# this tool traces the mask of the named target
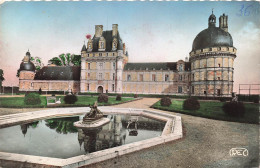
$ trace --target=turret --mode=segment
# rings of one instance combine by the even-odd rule
[[[208,20],[208,23],[209,27],[216,27],[216,17],[213,13],[213,9],[212,11],[212,14],[210,16]]]

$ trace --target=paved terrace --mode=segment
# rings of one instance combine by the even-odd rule
[[[184,128],[186,131],[186,135],[183,139],[157,146],[147,149],[122,156],[116,159],[112,159],[89,166],[87,167],[94,168],[112,167],[115,168],[135,168],[139,167],[146,168],[168,167],[172,168],[176,167],[185,168],[198,168],[196,167],[212,168],[235,167],[233,168],[252,167],[258,167],[259,149],[259,125],[219,121],[175,113],[162,111],[148,108],[154,103],[160,99],[154,98],[145,98],[141,100],[113,106],[114,107],[140,108],[158,111],[165,113],[169,113],[181,116]],[[240,147],[248,148],[249,154],[247,157],[232,157],[228,154],[231,148],[237,148]],[[0,108],[0,115],[19,113],[38,110],[41,109],[10,109]]]

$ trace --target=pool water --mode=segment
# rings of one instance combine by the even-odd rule
[[[73,123],[77,121],[82,120],[83,116],[68,117],[60,118],[55,118],[37,121],[30,123],[0,129],[0,151],[3,152],[15,153],[40,156],[59,158],[67,158],[89,153],[114,147],[155,137],[160,136],[165,125],[165,122],[139,116],[121,115],[107,115],[106,117],[110,118],[110,122],[98,129],[92,131],[79,129],[73,126]],[[134,122],[128,125],[128,120],[135,120],[138,119],[137,126]]]

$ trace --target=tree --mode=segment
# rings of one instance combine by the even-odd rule
[[[81,62],[81,56],[79,55],[69,54],[71,53],[63,54],[65,53],[61,54],[57,57],[55,57],[50,60],[49,61],[53,64],[57,65],[58,66],[80,66]]]
[[[4,74],[2,69],[0,69],[0,94],[2,92],[1,88],[2,90],[2,81],[6,80],[4,78]]]

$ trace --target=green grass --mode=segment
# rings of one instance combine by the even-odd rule
[[[32,108],[45,107],[46,105],[46,98],[45,96],[41,96],[40,98],[41,100],[41,104],[39,105],[26,105],[24,102],[24,97],[0,97],[0,107],[13,108]]]
[[[259,108],[259,104],[244,104],[245,106],[246,111],[244,117],[241,118],[231,117],[224,113],[222,109],[224,102],[210,101],[200,101],[200,109],[195,111],[191,110],[184,110],[182,107],[184,100],[172,100],[172,104],[168,107],[162,106],[160,105],[160,101],[156,102],[152,107],[158,109],[169,111],[186,114],[196,116],[213,119],[227,121],[240,122],[245,123],[249,123],[258,124],[259,122],[259,114],[258,110]]]
[[[41,104],[39,105],[25,105],[24,102],[24,97],[0,97],[0,107],[13,108],[40,108],[47,107],[46,96],[41,96]],[[97,102],[97,96],[92,96],[94,97],[88,96],[78,96],[78,101],[74,104],[65,104],[63,98],[65,97],[63,96],[58,96],[55,98],[61,98],[61,104],[55,107],[82,107],[86,106],[93,105],[96,100]],[[128,98],[122,97],[122,100],[120,101],[116,101],[116,97],[109,97],[108,103],[98,103],[99,106],[108,105],[110,105],[122,103],[127,101],[134,100],[134,98]]]

